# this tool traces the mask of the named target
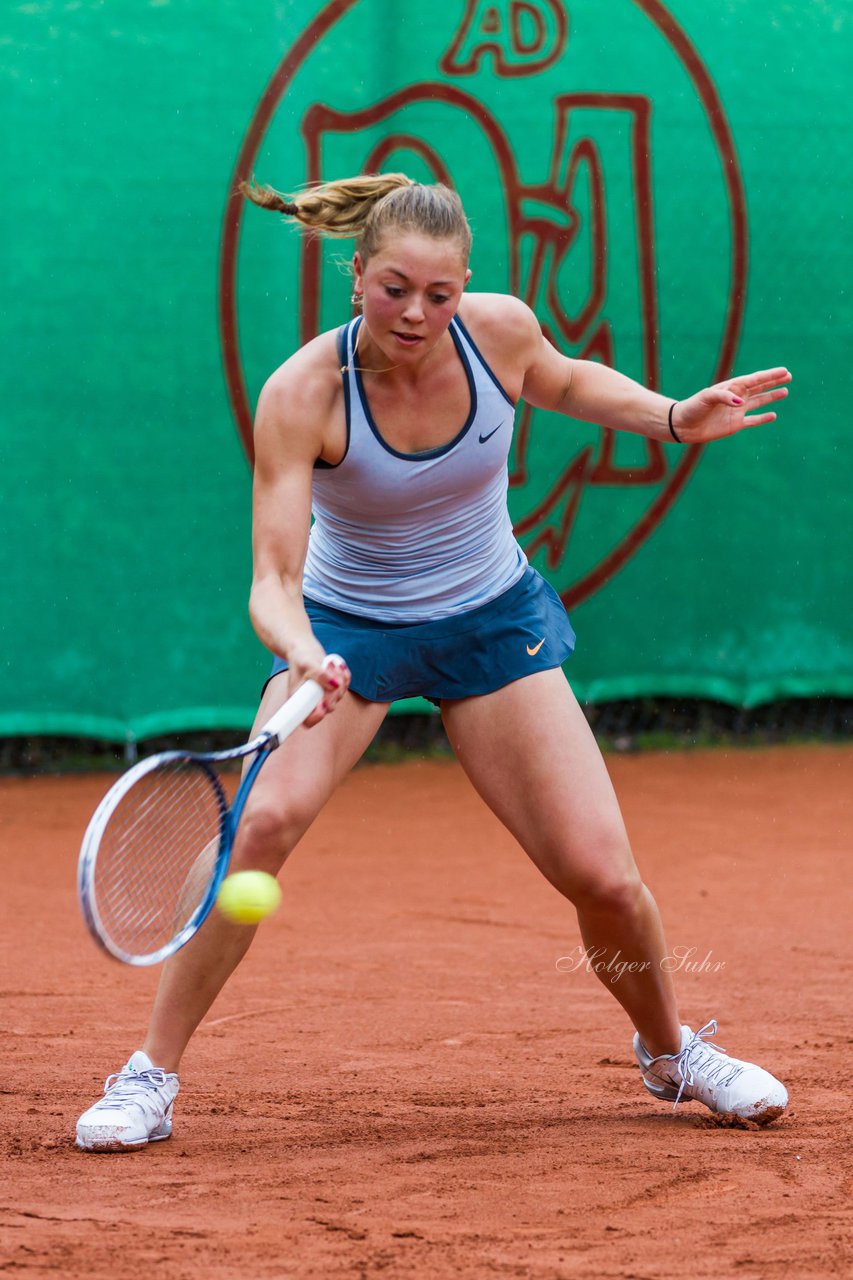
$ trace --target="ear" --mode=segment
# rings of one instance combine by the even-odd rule
[[[352,264],[353,274],[353,293],[363,295],[364,289],[364,268],[360,251],[356,250],[353,256]]]
[[[466,269],[466,270],[463,288],[467,287],[467,285],[470,280],[472,276],[472,272],[470,268]]]

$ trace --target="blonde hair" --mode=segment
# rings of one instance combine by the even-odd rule
[[[261,207],[280,213],[299,222],[306,228],[330,237],[354,238],[363,263],[377,252],[387,231],[392,229],[416,231],[437,239],[458,240],[467,264],[472,242],[471,231],[458,193],[442,184],[418,184],[400,172],[379,175],[364,175],[312,185],[289,199],[270,186],[242,182],[238,188],[244,196]]]

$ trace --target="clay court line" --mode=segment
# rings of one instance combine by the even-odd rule
[[[239,1020],[249,1019],[266,1016],[266,1015],[279,1012],[289,1012],[289,1006],[276,1006],[263,1009],[251,1011],[247,1011],[224,1016],[204,1022],[200,1028],[201,1031],[217,1026]]]

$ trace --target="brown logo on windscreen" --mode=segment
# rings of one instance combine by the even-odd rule
[[[294,122],[304,145],[302,182],[398,166],[401,154],[416,161],[429,176],[457,187],[470,214],[487,186],[500,205],[491,204],[485,233],[475,217],[475,234],[501,237],[502,285],[532,306],[551,342],[571,356],[614,364],[652,389],[660,386],[660,269],[655,229],[653,128],[654,94],[591,89],[559,91],[570,79],[571,45],[597,7],[592,0],[469,0],[458,26],[451,22],[423,57],[433,73],[359,106],[338,103],[333,79],[315,99],[303,101]],[[682,489],[702,451],[635,438],[629,459],[620,457],[614,432],[600,429],[579,444],[568,423],[556,451],[554,430],[536,410],[520,407],[510,473],[511,503],[517,535],[528,556],[540,558],[568,606],[592,594],[620,568],[651,533]],[[742,182],[730,134],[713,82],[684,32],[658,0],[623,0],[635,18],[648,19],[689,76],[722,173],[720,204],[725,204],[729,256],[715,271],[730,283],[720,309],[720,346],[709,358],[702,380],[711,383],[729,375],[740,330],[746,270],[746,226]],[[333,40],[343,21],[369,17],[371,0],[336,0],[322,8],[283,59],[257,107],[237,161],[234,182],[250,176],[271,123],[294,92],[294,80],[309,57]],[[227,206],[220,276],[220,315],[228,390],[246,452],[251,458],[251,415],[238,351],[235,283],[243,203],[231,200]],[[299,330],[294,345],[344,320],[345,315],[323,316],[326,257],[318,239],[303,240],[299,269]],[[585,562],[573,567],[572,542],[586,499],[607,494],[614,519],[597,520],[593,555],[584,529]],[[525,146],[514,127],[513,94],[536,95],[540,136]],[[464,137],[469,153],[483,156],[478,174],[453,143]],[[630,508],[630,523],[620,526],[616,514]]]

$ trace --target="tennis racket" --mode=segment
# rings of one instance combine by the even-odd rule
[[[84,920],[95,941],[110,955],[130,965],[149,966],[162,961],[186,944],[207,918],[227,869],[237,829],[248,795],[267,757],[309,716],[325,693],[317,682],[307,679],[270,719],[256,738],[240,747],[213,753],[163,752],[147,758],[129,770],[111,788],[94,813],[83,838],[78,865],[78,896]],[[254,755],[230,807],[214,764]],[[325,665],[343,660],[334,655],[328,655]]]

